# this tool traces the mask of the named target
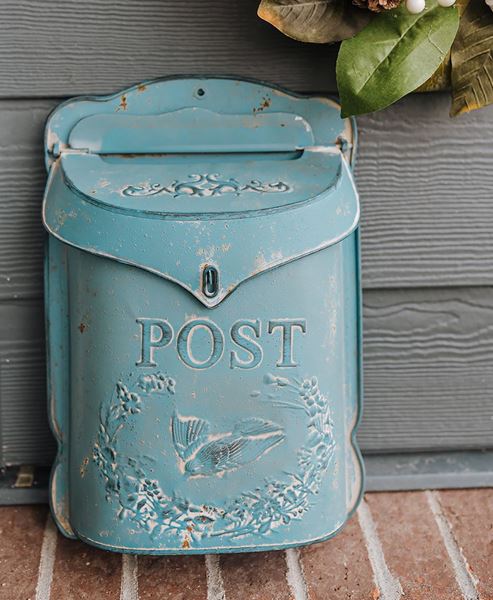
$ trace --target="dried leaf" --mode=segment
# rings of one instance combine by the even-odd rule
[[[421,86],[415,92],[433,92],[447,90],[451,88],[451,53],[449,52],[439,67],[431,77]],[[459,15],[462,16],[470,0],[457,0],[455,4],[459,11]]]
[[[452,100],[451,115],[456,116],[485,106],[493,103],[493,13],[485,1],[471,0],[468,5],[461,19],[459,32],[453,45],[451,54],[452,72],[451,76],[452,84]]]
[[[350,0],[262,0],[258,9],[258,16],[271,24],[287,36],[299,41],[315,43],[329,43],[343,40],[351,37],[356,34],[366,26],[374,16],[370,11],[355,7]]]

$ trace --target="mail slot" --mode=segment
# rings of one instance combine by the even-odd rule
[[[49,175],[42,214],[48,237],[45,274],[49,365],[48,371],[51,426],[59,444],[51,481],[51,509],[62,533],[112,551],[157,554],[185,554],[278,549],[321,541],[341,529],[360,499],[363,475],[355,434],[360,412],[360,294],[358,238],[359,203],[350,165],[355,149],[354,122],[341,119],[338,105],[323,97],[302,97],[256,82],[218,78],[176,78],[141,84],[113,97],[69,99],[51,114],[46,129],[46,162]]]

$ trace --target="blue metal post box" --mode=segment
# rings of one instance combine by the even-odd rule
[[[176,78],[139,85],[113,97],[71,99],[53,112],[46,127],[46,157],[49,176],[43,209],[44,224],[49,233],[46,267],[50,418],[59,446],[51,483],[51,507],[62,533],[112,551],[157,554],[186,554],[277,549],[325,540],[341,528],[359,500],[362,487],[362,465],[354,437],[360,409],[360,306],[358,236],[359,205],[350,166],[355,136],[353,122],[340,119],[338,105],[324,98],[303,98],[259,83],[219,78]]]

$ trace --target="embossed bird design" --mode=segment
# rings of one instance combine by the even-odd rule
[[[171,420],[171,427],[173,443],[178,456],[183,460],[185,472],[191,476],[207,476],[237,469],[259,458],[279,444],[286,438],[282,427],[270,421],[254,417],[240,420],[230,433],[210,434],[210,425],[207,421],[194,417],[183,417],[175,413]]]

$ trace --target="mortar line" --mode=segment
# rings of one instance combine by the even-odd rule
[[[295,600],[308,600],[307,588],[300,558],[300,550],[296,548],[290,548],[285,551],[285,558],[287,566],[286,579]]]
[[[440,501],[439,492],[427,490],[425,494],[427,501],[433,515],[444,544],[450,559],[456,580],[463,596],[464,600],[479,600],[479,595],[477,588],[477,583],[470,570],[466,559],[454,536],[452,527],[443,510]]]
[[[50,513],[48,513],[45,526],[42,543],[38,571],[38,576],[35,596],[35,600],[49,600],[50,598],[56,552],[58,532]]]
[[[377,531],[370,509],[364,498],[357,511],[359,523],[364,536],[367,550],[374,577],[374,581],[380,592],[380,600],[399,600],[403,595],[403,591],[399,579],[392,574],[386,562],[385,557]]]
[[[138,581],[138,558],[136,555],[126,554],[122,554],[122,563],[120,596],[120,600],[139,600]]]
[[[217,554],[205,555],[205,561],[207,585],[207,600],[226,600],[226,596],[224,586],[224,582],[222,576],[220,561],[220,556]]]

